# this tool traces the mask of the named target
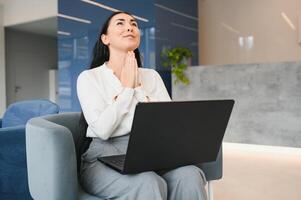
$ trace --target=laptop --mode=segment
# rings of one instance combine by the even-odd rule
[[[125,155],[116,155],[103,157],[99,157],[98,160],[123,174],[133,174],[148,171],[161,171],[173,169],[181,166],[199,164],[201,163],[215,161],[217,157],[224,135],[232,110],[234,104],[234,100],[205,100],[200,101],[184,101],[156,102],[138,103],[136,107],[131,131],[127,151]]]

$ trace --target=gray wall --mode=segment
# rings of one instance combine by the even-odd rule
[[[57,68],[57,39],[54,37],[45,36],[8,29],[6,29],[6,62],[7,104],[10,104],[16,101],[38,98],[49,98],[49,79],[48,70],[51,69]],[[15,93],[15,86],[20,86],[21,88]]]
[[[301,147],[301,62],[285,62],[281,63],[259,64],[212,66],[189,67],[187,74],[191,81],[190,86],[184,86],[180,84],[173,85],[173,100],[189,100],[222,99],[233,99],[236,101],[229,125],[227,129],[224,141],[232,142],[281,146]]]
[[[0,118],[2,118],[2,116],[6,108],[6,83],[5,78],[6,80],[5,73],[5,47],[4,34],[3,17],[4,19],[3,12],[3,7],[0,3]]]

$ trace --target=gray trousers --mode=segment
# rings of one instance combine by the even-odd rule
[[[160,175],[154,172],[150,171],[132,175],[123,175],[107,166],[97,160],[97,156],[103,156],[125,154],[127,148],[129,136],[125,136],[114,138],[104,141],[100,139],[93,139],[87,152],[83,154],[82,159],[81,171],[80,176],[81,184],[87,192],[104,199],[133,200],[187,200],[206,200],[207,198],[205,188],[206,181],[203,171],[195,166],[191,165],[177,168]]]

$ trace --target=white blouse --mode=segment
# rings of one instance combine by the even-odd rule
[[[104,64],[101,66],[88,70],[83,71],[79,76],[77,80],[77,93],[83,113],[88,124],[87,137],[98,137],[104,140],[113,137],[124,135],[131,131],[135,108],[138,102],[155,101],[171,101],[164,84],[159,74],[154,69],[139,68],[138,70],[141,86],[134,89],[123,87],[119,79],[114,75],[113,71]]]

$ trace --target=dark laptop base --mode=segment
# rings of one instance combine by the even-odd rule
[[[112,156],[98,157],[97,159],[104,164],[117,171],[122,174],[131,174],[124,171],[124,167],[126,155],[124,154],[122,155],[116,155]],[[154,170],[157,174],[161,175],[173,169],[174,168],[165,169],[161,168],[163,169]],[[136,172],[134,174],[138,173],[140,172]],[[144,170],[140,171],[143,172]],[[200,164],[199,162],[198,164]]]
[[[123,174],[123,172],[125,160],[126,155],[125,154],[123,155],[118,155],[102,157],[98,157],[98,160],[112,168],[119,172]]]

